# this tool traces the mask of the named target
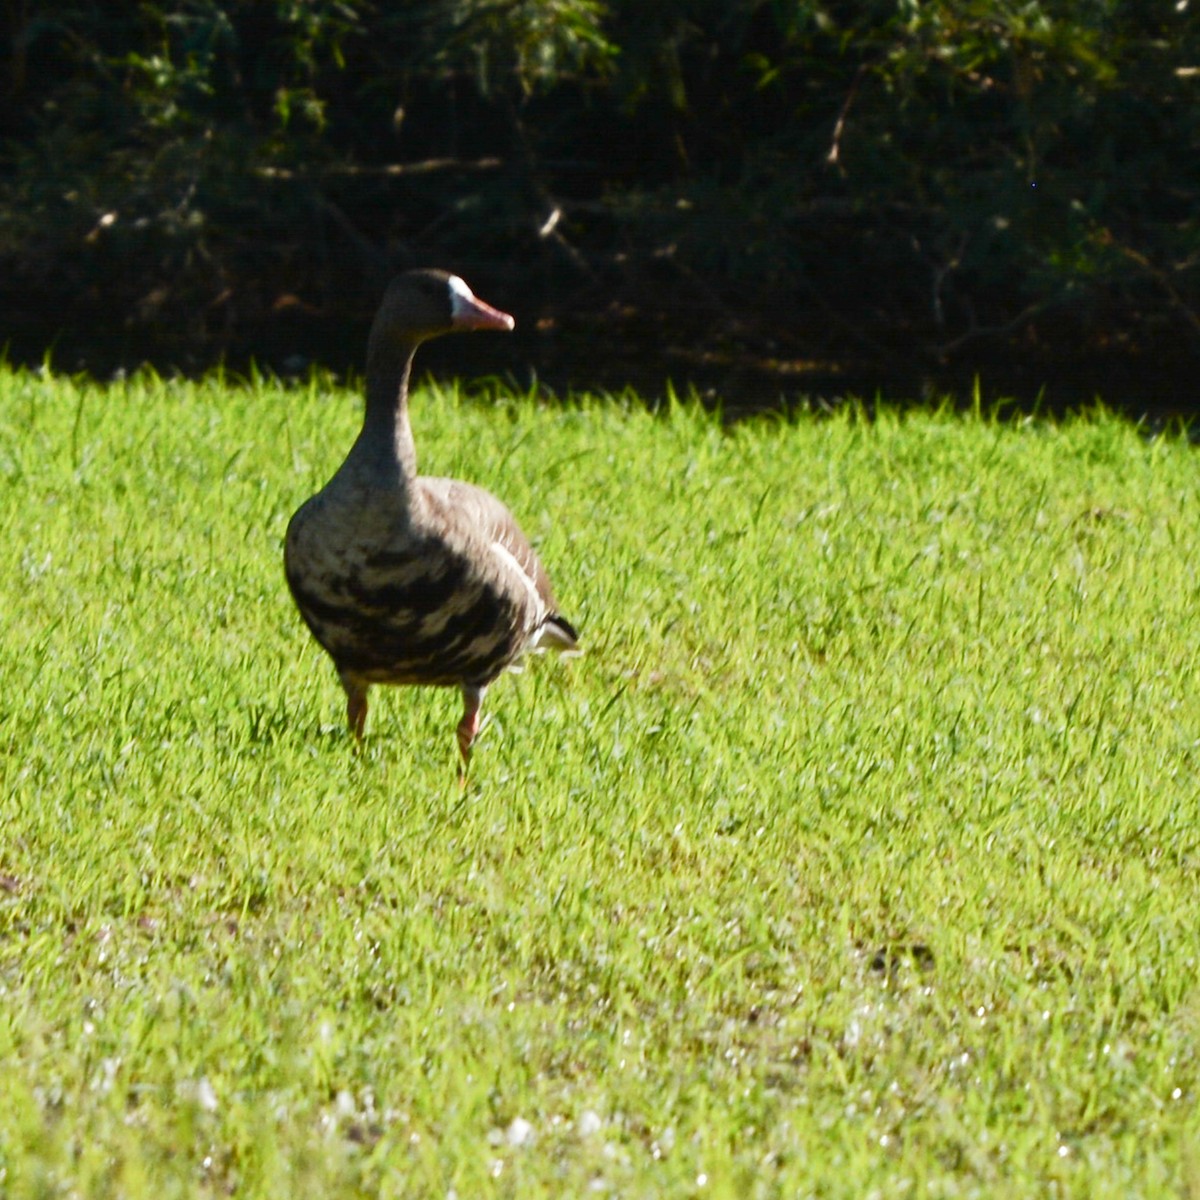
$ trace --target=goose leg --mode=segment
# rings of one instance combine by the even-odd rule
[[[341,675],[340,678],[347,697],[347,721],[349,730],[354,736],[357,742],[361,743],[368,709],[367,693],[368,686],[347,675]]]
[[[464,706],[463,716],[457,728],[457,740],[463,763],[461,774],[464,779],[469,765],[471,747],[480,727],[480,711],[486,688],[464,684],[462,691]]]

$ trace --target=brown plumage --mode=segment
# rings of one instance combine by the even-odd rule
[[[464,714],[456,732],[465,770],[478,727],[480,706],[487,686],[527,650],[543,646],[572,651],[577,645],[573,626],[558,613],[547,573],[508,509],[490,493],[464,481],[418,476],[406,397],[412,358],[421,342],[454,330],[484,329],[511,330],[513,319],[478,300],[459,278],[437,271],[410,271],[389,286],[371,330],[368,347],[365,415],[361,432],[334,478],[291,517],[285,540],[285,571],[291,592],[306,624],[333,660],[347,697],[347,721],[356,738],[362,738],[370,684],[457,685],[464,696]]]

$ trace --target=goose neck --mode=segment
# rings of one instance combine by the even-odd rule
[[[373,353],[368,363],[364,422],[359,441],[372,457],[399,466],[403,475],[410,480],[416,475],[415,450],[408,412],[408,384],[415,347],[406,347],[393,353]]]

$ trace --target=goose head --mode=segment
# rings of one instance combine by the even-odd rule
[[[460,277],[438,270],[415,270],[404,273],[393,280],[387,289],[371,329],[369,345],[370,353],[392,349],[411,349],[422,342],[450,332],[473,330],[513,330],[515,322],[513,317],[494,308],[476,297]]]

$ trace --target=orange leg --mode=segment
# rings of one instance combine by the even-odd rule
[[[347,697],[347,721],[349,729],[358,744],[362,742],[368,707],[367,695],[368,686],[343,674],[340,678]]]
[[[457,740],[463,763],[459,777],[465,782],[470,760],[471,747],[480,727],[480,711],[486,688],[464,685],[462,691],[464,706],[463,716],[457,728]]]

